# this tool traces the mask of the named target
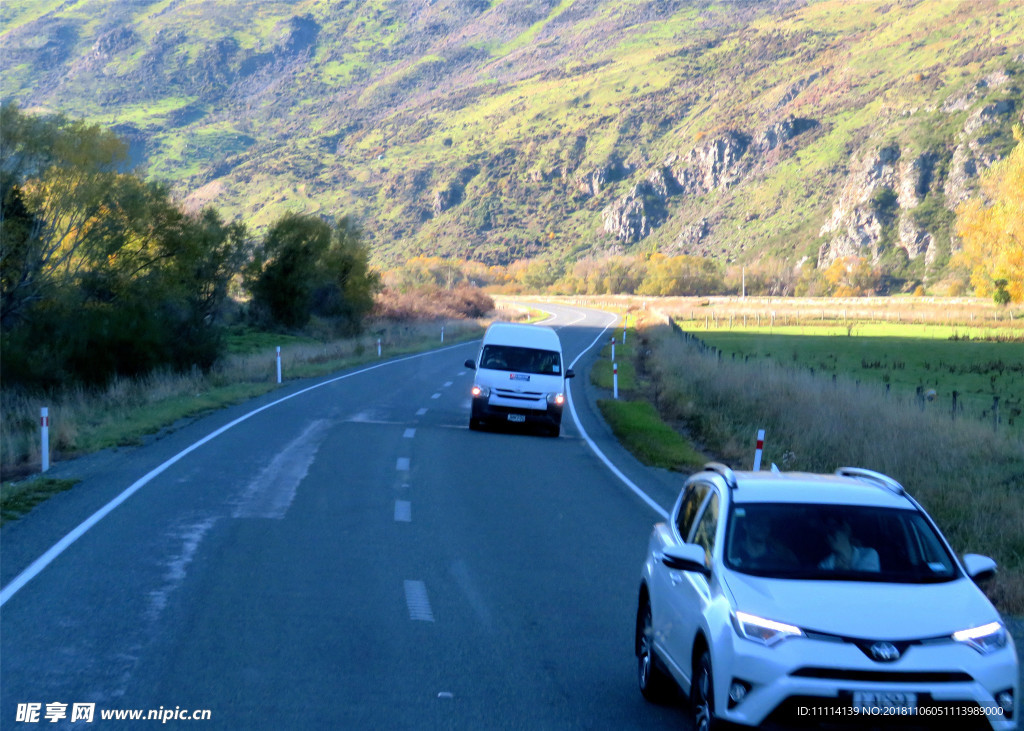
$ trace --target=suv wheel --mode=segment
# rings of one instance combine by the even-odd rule
[[[705,649],[696,665],[693,681],[691,685],[691,705],[694,716],[694,726],[697,731],[712,731],[719,728],[714,711],[713,677],[710,653]]]
[[[648,701],[659,703],[668,700],[672,689],[672,681],[661,668],[654,648],[652,615],[649,600],[644,597],[638,611],[637,622],[637,631],[638,683],[641,693]]]

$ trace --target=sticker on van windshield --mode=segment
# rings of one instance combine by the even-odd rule
[[[552,368],[553,372],[557,374],[558,373],[560,373],[560,367],[557,365],[553,365]]]
[[[526,374],[510,373],[510,380],[530,381],[530,376]]]

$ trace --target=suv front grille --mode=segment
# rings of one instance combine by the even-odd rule
[[[848,670],[823,667],[804,667],[792,672],[792,676],[799,677],[834,680],[898,683],[949,683],[972,682],[973,678],[969,674],[959,671],[909,671],[905,672],[891,671]]]

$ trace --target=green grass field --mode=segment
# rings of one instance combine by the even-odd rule
[[[861,383],[887,385],[894,398],[917,398],[918,388],[924,398],[923,407],[953,413],[953,392],[957,393],[957,416],[986,420],[993,418],[993,404],[998,397],[998,426],[1024,432],[1024,342],[1004,342],[977,339],[993,336],[993,329],[911,324],[856,324],[851,327],[840,326],[734,327],[730,329],[703,329],[703,323],[683,323],[682,327],[721,352],[726,359],[770,359],[781,365],[810,370],[826,378],[834,375]]]

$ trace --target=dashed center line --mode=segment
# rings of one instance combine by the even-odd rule
[[[447,388],[453,385],[453,382],[451,381],[447,381],[449,382],[445,382],[443,385],[444,388]]]
[[[440,398],[441,394],[438,392],[439,393],[434,393],[431,397],[432,399],[436,399]]]
[[[415,436],[416,428],[408,428],[404,431],[403,438],[412,438]]]
[[[396,471],[409,471],[410,467],[410,458],[406,457],[401,457],[397,459],[396,466]]]
[[[421,408],[416,412],[416,416],[422,416],[426,414],[428,410],[427,408]]]
[[[397,500],[396,499],[394,511],[394,520],[397,522],[411,522],[411,501]]]
[[[404,585],[406,600],[410,617],[411,620],[426,621],[433,622],[434,618],[431,609],[424,582],[415,580],[405,580]]]

